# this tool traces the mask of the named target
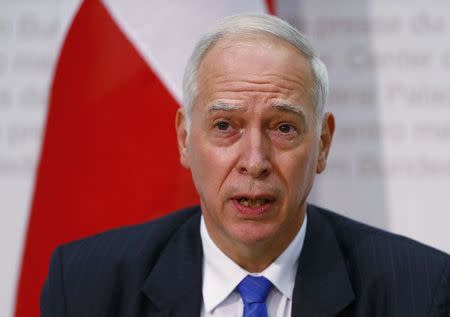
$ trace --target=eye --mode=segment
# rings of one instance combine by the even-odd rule
[[[294,126],[290,124],[282,123],[284,124],[280,124],[277,128],[280,132],[286,134],[295,132],[296,130]]]
[[[213,126],[219,130],[223,131],[227,131],[231,126],[229,122],[221,120],[221,121],[216,122]]]

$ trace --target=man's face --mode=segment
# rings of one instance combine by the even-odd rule
[[[283,41],[267,35],[259,34],[243,39],[229,37],[222,39],[209,50],[199,67],[198,80],[199,91],[192,113],[190,132],[184,129],[185,117],[181,108],[177,115],[177,130],[182,164],[191,170],[194,182],[200,197],[203,215],[209,233],[218,246],[224,250],[266,243],[285,248],[300,228],[306,211],[306,199],[313,183],[315,172],[321,172],[324,168],[334,126],[332,114],[326,114],[321,133],[317,130],[315,110],[312,100],[313,79],[309,63],[294,47]]]

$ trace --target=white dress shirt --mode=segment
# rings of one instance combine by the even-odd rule
[[[255,274],[248,272],[234,262],[218,248],[211,238],[206,228],[203,217],[202,216],[200,229],[204,255],[203,266],[203,300],[201,312],[201,317],[243,317],[243,302],[239,294],[235,289],[242,279],[248,275],[263,276],[269,280],[274,286],[271,290],[267,298],[266,303],[269,317],[290,317],[292,308],[292,299],[299,256],[302,249],[305,237],[307,221],[306,215],[302,226],[293,240],[280,256],[268,267],[263,272]]]

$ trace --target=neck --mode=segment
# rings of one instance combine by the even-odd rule
[[[244,245],[239,248],[235,248],[230,252],[222,251],[228,255],[233,261],[245,270],[251,273],[259,273],[263,271],[273,263],[282,253],[287,247],[287,245],[281,249],[282,248],[276,248],[273,246],[266,245],[256,246],[250,246]]]
[[[245,270],[251,273],[259,273],[263,271],[275,261],[286,249],[293,240],[299,231],[304,221],[306,212],[306,208],[302,208],[300,215],[297,220],[296,218],[297,225],[293,227],[291,222],[287,228],[281,228],[271,237],[257,241],[238,241],[225,237],[215,230],[210,230],[206,217],[204,217],[205,219],[206,228],[211,238],[218,248],[237,264]]]

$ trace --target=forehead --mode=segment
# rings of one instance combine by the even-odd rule
[[[198,97],[205,102],[214,101],[205,99],[213,99],[224,95],[228,92],[242,95],[246,93],[265,93],[279,99],[290,95],[301,96],[310,98],[313,85],[313,78],[309,60],[295,47],[286,41],[269,34],[261,33],[250,33],[227,35],[216,42],[207,52],[200,65],[198,73]]]

